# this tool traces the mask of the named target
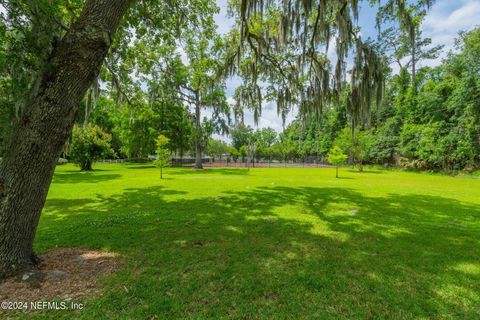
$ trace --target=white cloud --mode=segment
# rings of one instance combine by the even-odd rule
[[[441,58],[445,57],[448,52],[454,48],[454,41],[460,31],[469,30],[480,24],[480,0],[462,0],[456,1],[446,0],[436,1],[436,3],[426,17],[423,26],[424,36],[432,39],[432,45],[444,45],[445,47]],[[435,66],[441,64],[441,59],[425,62],[424,65]]]
[[[215,21],[218,27],[217,31],[221,34],[225,34],[229,32],[233,25],[233,20],[228,17],[227,12],[228,0],[217,0],[216,2],[217,4],[220,8],[220,13],[216,15],[215,16]]]
[[[274,129],[277,133],[281,133],[283,130],[283,126],[281,118],[277,113],[277,109],[274,102],[265,102],[262,106],[262,114],[259,120],[257,126],[254,122],[254,116],[252,110],[245,110],[245,117],[244,115],[245,124],[255,129],[267,128],[268,127]],[[295,119],[297,112],[296,110],[292,110],[287,116],[285,123],[285,127],[287,126]],[[231,140],[229,137],[216,134],[214,134],[213,137],[223,141],[230,142]],[[208,109],[202,111],[203,115],[202,116],[210,117],[212,113]],[[235,103],[234,99],[229,96],[228,101],[231,105]]]
[[[183,64],[188,65],[190,64],[190,62],[188,58],[187,54],[182,46],[178,45],[176,51],[180,56],[181,60],[182,60]]]
[[[265,102],[262,106],[262,114],[258,122],[258,126],[255,125],[254,120],[253,112],[249,110],[246,110],[245,115],[245,124],[249,125],[252,127],[264,128],[269,127],[273,129],[278,133],[283,132],[283,126],[281,117],[277,113],[277,108],[275,102]],[[294,110],[287,115],[285,126],[288,126],[295,118],[297,112]]]

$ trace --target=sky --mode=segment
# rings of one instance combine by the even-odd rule
[[[454,41],[460,31],[468,31],[480,25],[480,0],[437,0],[426,16],[422,28],[424,37],[428,37],[432,39],[432,46],[442,45],[446,46],[441,57],[436,60],[424,62],[422,66],[435,66],[439,65],[448,52],[454,49]],[[363,38],[371,37],[376,38],[375,18],[376,10],[363,1],[360,12],[359,23],[361,30],[361,34]],[[276,106],[274,102],[265,102],[263,106],[262,116],[259,121],[258,128],[270,127],[274,129],[278,132],[282,131],[283,127],[281,118],[276,114]],[[218,27],[218,31],[222,34],[227,33],[231,28],[233,24],[232,20],[228,17],[226,11],[228,0],[216,0],[221,11],[215,18]],[[232,95],[235,89],[240,83],[240,79],[236,78],[232,78],[227,81],[227,94],[230,103],[233,103]],[[245,117],[245,124],[255,127],[252,112],[246,110]],[[287,118],[287,124],[294,120],[297,112],[294,110]],[[215,136],[223,140],[229,140],[225,137]]]

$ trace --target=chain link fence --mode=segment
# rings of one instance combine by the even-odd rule
[[[237,159],[236,161],[231,159],[222,159],[206,158],[202,159],[202,165],[206,168],[213,167],[222,168],[226,167],[239,168],[330,168],[331,166],[327,164],[324,160],[317,157],[307,157],[304,159],[287,160],[283,161],[266,159]],[[171,165],[175,167],[193,167],[195,164],[195,159],[189,158],[182,159],[171,159]]]

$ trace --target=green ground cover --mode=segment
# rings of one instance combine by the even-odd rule
[[[123,261],[122,269],[104,280],[105,294],[87,300],[86,308],[74,316],[82,318],[151,319],[202,318],[335,319],[480,319],[480,179],[373,170],[360,173],[347,169],[340,170],[341,179],[335,179],[334,169],[209,169],[201,172],[188,169],[167,169],[163,180],[159,180],[159,170],[147,165],[125,164],[121,165],[97,165],[94,172],[79,172],[77,168],[69,165],[58,167],[49,194],[36,239],[36,251],[43,252],[56,247],[79,247],[98,248],[118,253]],[[73,317],[71,312],[50,312],[35,315],[52,318]]]

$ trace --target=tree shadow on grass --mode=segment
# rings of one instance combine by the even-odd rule
[[[149,317],[156,315],[168,318],[188,317],[213,318],[277,318],[283,315],[293,318],[403,318],[434,318],[451,317],[474,319],[479,317],[480,274],[460,266],[479,262],[480,207],[441,197],[391,194],[385,197],[370,197],[346,188],[315,188],[265,187],[239,192],[223,192],[221,199],[205,198],[169,200],[164,197],[179,195],[183,192],[160,187],[127,189],[123,194],[110,197],[99,195],[93,203],[91,199],[64,200],[48,199],[36,243],[41,250],[56,246],[100,247],[121,253],[126,259],[125,268],[109,279],[108,292],[94,303],[103,314],[128,317],[140,313]],[[88,310],[81,315],[86,318],[91,315]]]
[[[360,171],[357,169],[348,169],[350,170],[345,170],[351,173],[366,174],[383,174],[386,172],[382,172],[382,170],[365,170]]]
[[[52,182],[55,183],[96,183],[103,182],[120,178],[122,176],[119,174],[107,174],[101,173],[94,171],[83,172],[81,171],[74,171],[56,172],[53,178]]]
[[[337,177],[336,178],[336,179],[343,180],[352,180],[355,178],[342,176],[341,175]]]
[[[142,165],[135,164],[137,165],[133,165],[129,164],[131,165],[126,165],[124,166],[128,169],[147,169],[158,168],[154,165],[149,164],[151,165],[148,164]]]
[[[170,173],[169,171],[170,174],[175,175],[186,175],[184,174],[193,175],[213,175],[211,174],[220,175],[248,175],[252,172],[247,169],[239,168],[205,168],[201,170],[197,170],[189,168],[174,168]]]
[[[87,171],[83,171],[76,165],[72,167],[77,169],[67,169],[62,171],[62,172],[75,173],[89,173],[100,172],[113,171],[110,169],[103,169],[97,168],[97,166],[98,165],[94,164],[92,170]],[[58,165],[57,168],[59,167]]]

